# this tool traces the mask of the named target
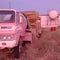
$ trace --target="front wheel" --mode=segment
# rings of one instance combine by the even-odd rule
[[[18,46],[14,47],[14,52],[13,53],[15,58],[19,58],[19,43]]]

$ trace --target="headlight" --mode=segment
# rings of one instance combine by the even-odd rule
[[[5,40],[9,40],[13,38],[13,35],[8,35],[1,37]]]
[[[16,34],[10,34],[12,35],[5,34],[7,35],[0,35],[0,40],[16,40]]]
[[[7,37],[5,36],[3,37],[4,41]]]
[[[9,39],[12,39],[12,37],[10,36],[6,37]]]

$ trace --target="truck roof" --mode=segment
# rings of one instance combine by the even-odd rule
[[[0,9],[0,11],[15,11],[17,10],[11,9]]]

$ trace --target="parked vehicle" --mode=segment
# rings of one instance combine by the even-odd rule
[[[60,16],[56,10],[53,10],[51,11],[47,14],[39,16],[41,17],[41,27],[44,28],[48,28],[52,31],[56,30],[57,26],[58,28],[60,24]]]
[[[32,34],[30,28],[27,28],[28,24],[28,20],[26,16],[22,13],[20,12],[16,12],[16,11],[12,9],[8,10],[10,9],[2,9],[4,10],[0,10],[0,48],[1,50],[6,49],[8,49],[9,52],[12,50],[15,58],[19,58],[19,47],[23,41],[24,42],[26,43],[27,42],[31,43],[32,41]],[[7,52],[7,51],[6,50],[6,52]]]
[[[28,18],[30,22],[30,24],[33,30],[32,29],[33,33],[35,30],[35,34],[33,35],[35,35],[39,38],[40,38],[42,33],[41,26],[41,17],[40,17],[38,12],[36,11],[25,11],[24,13]]]

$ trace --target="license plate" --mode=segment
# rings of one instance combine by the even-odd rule
[[[2,43],[2,45],[6,45],[6,43]]]

